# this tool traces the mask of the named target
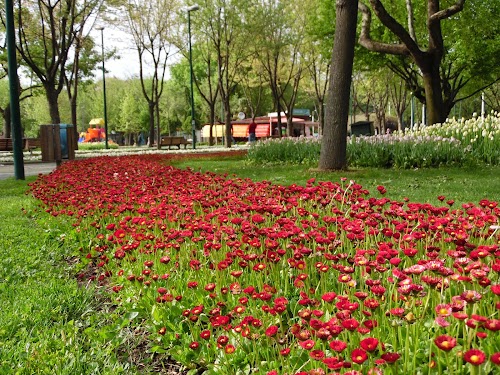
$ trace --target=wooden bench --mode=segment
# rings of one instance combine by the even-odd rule
[[[41,142],[39,138],[29,138],[25,139],[25,145],[24,149],[27,150],[28,150],[31,154],[34,149],[41,148]]]
[[[0,151],[13,151],[13,145],[12,138],[0,138]]]
[[[160,148],[163,146],[168,146],[170,150],[171,146],[176,146],[180,149],[180,145],[184,145],[184,149],[186,149],[187,145],[191,144],[191,142],[187,140],[182,136],[162,136],[161,139]]]

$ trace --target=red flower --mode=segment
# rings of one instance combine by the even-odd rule
[[[200,345],[199,342],[195,341],[194,341],[190,343],[189,348],[193,350],[194,350],[198,349]]]
[[[352,350],[351,357],[352,361],[358,364],[361,364],[365,362],[368,358],[366,351],[360,348],[359,348]]]
[[[346,329],[350,331],[353,331],[357,329],[359,325],[359,323],[356,319],[350,318],[352,319],[347,319],[341,322],[342,326]]]
[[[211,334],[212,333],[208,330],[205,330],[201,332],[200,335],[201,338],[207,340],[210,338]]]
[[[492,292],[496,295],[500,295],[500,284],[495,284],[497,285],[491,285],[490,288]]]
[[[405,312],[404,308],[394,308],[390,309],[390,314],[396,316],[401,317],[404,313]]]
[[[449,351],[455,347],[457,343],[456,339],[450,336],[446,335],[441,335],[436,338],[435,338],[434,342],[438,348],[445,351]]]
[[[469,303],[474,303],[479,301],[480,299],[481,301],[482,296],[479,292],[472,290],[467,290],[461,294],[460,297],[464,300]]]
[[[322,300],[326,302],[333,302],[337,295],[335,292],[326,292],[328,293],[324,293],[322,297]]]
[[[337,357],[328,357],[326,358],[325,358],[321,361],[330,369],[337,369],[342,367],[342,364]]]
[[[388,363],[393,363],[399,359],[400,357],[401,356],[397,353],[385,353],[381,355],[381,358],[387,362]]]
[[[386,289],[386,288],[380,285],[372,285],[374,286],[370,287],[370,291],[374,294],[378,296],[382,296],[385,293]]]
[[[286,348],[281,350],[280,351],[280,355],[283,356],[288,356],[290,352],[290,348]]]
[[[471,349],[464,353],[463,357],[464,361],[465,361],[472,364],[472,365],[477,366],[481,364],[485,361],[486,358],[484,353],[480,350],[476,349]]]
[[[369,298],[371,299],[365,299],[363,302],[364,306],[372,310],[375,310],[380,304],[380,302],[378,300]]]
[[[332,340],[329,344],[330,348],[335,351],[338,352],[342,352],[345,348],[346,350],[347,345],[344,341],[338,340]]]
[[[314,347],[315,343],[313,340],[308,339],[308,340],[303,341],[299,342],[299,344],[303,349],[310,350]]]
[[[444,317],[450,316],[452,313],[452,308],[451,304],[440,304],[436,306],[435,310],[438,315]]]
[[[492,354],[490,358],[490,361],[495,364],[498,365],[500,365],[500,352],[495,352],[497,353]]]
[[[234,345],[228,344],[229,345],[225,346],[224,350],[226,354],[230,354],[234,353],[235,349],[236,349]]]
[[[378,339],[369,337],[362,340],[361,340],[360,344],[361,348],[369,352],[375,351],[377,348],[379,341]]]
[[[265,334],[266,336],[271,337],[276,335],[278,331],[278,327],[276,325],[272,325],[266,329]]]
[[[262,223],[265,221],[265,220],[262,215],[258,214],[254,214],[251,218],[252,222],[257,224]]]
[[[325,353],[321,350],[317,349],[316,350],[312,350],[309,354],[312,359],[317,360],[321,360],[325,357]]]
[[[224,335],[222,335],[217,338],[217,343],[222,346],[228,345],[227,344],[229,340],[229,337]]]

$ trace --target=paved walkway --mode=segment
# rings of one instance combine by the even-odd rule
[[[24,163],[24,171],[25,177],[32,176],[36,176],[40,174],[40,173],[45,174],[49,173],[56,168],[56,163],[51,163],[33,162],[31,163]],[[14,165],[9,163],[0,163],[0,180],[11,178],[15,178],[15,172]]]

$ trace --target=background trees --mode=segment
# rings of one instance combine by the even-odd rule
[[[183,133],[190,136],[189,66],[187,59],[187,19],[185,7],[194,3],[180,0],[157,0],[149,2],[130,0],[18,0],[16,15],[20,58],[22,87],[31,87],[23,115],[23,125],[28,135],[36,135],[37,124],[53,122],[76,123],[80,128],[102,113],[102,84],[96,71],[100,66],[100,34],[92,31],[93,24],[105,25],[106,59],[107,75],[110,80],[107,90],[110,131],[123,132],[130,143],[137,142],[139,133],[147,131],[151,140],[155,134]],[[341,69],[340,62],[332,65],[331,54],[336,16],[335,3],[329,0],[238,0],[204,0],[198,2],[199,10],[191,14],[196,116],[196,125],[213,124],[222,120],[226,125],[226,138],[230,140],[230,123],[240,111],[252,117],[283,111],[287,113],[289,135],[294,108],[308,108],[323,125],[329,74]],[[480,95],[484,91],[487,109],[498,109],[498,82],[500,71],[497,57],[500,52],[499,24],[491,21],[491,15],[500,12],[500,3],[475,0],[443,0],[439,9],[436,1],[417,2],[409,0],[363,0],[360,4],[362,15],[357,21],[357,34],[362,44],[376,51],[401,53],[396,55],[370,51],[357,43],[353,74],[354,81],[346,95],[351,101],[349,122],[355,119],[354,114],[377,114],[382,126],[391,109],[401,129],[409,123],[409,103],[411,95],[425,105],[429,113],[438,107],[438,116],[427,116],[428,124],[450,115],[467,117],[481,109]],[[107,67],[115,49],[117,58],[127,48],[134,49],[135,57],[121,60],[127,74],[112,80],[114,72]],[[124,46],[110,42],[112,34],[118,32],[123,37],[130,37],[131,43]],[[428,69],[433,74],[432,84],[439,86],[439,94],[425,76]],[[425,94],[433,91],[433,103]],[[66,88],[67,96],[59,95]]]
[[[145,1],[136,0],[127,2],[125,8],[128,25],[132,34],[139,60],[139,76],[144,97],[148,103],[149,111],[149,145],[152,146],[155,138],[155,122],[157,129],[157,147],[161,148],[159,140],[161,134],[160,123],[160,112],[159,103],[163,92],[165,75],[167,71],[167,62],[169,55],[171,43],[171,32],[176,23],[176,16],[179,6],[176,0],[165,0]],[[146,88],[145,65],[149,57],[152,68],[152,73],[148,79],[149,87]]]

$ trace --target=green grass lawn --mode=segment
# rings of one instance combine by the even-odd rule
[[[36,177],[31,177],[24,181],[10,179],[0,181],[0,247],[2,254],[0,261],[0,374],[132,374],[136,373],[123,351],[116,348],[131,347],[130,339],[117,333],[123,327],[107,326],[112,318],[107,303],[103,303],[95,289],[79,286],[73,277],[76,273],[66,241],[71,241],[71,226],[58,219],[33,210],[37,204],[31,197],[25,195],[27,183]],[[307,179],[314,177],[320,180],[339,181],[341,177],[354,180],[376,195],[376,185],[384,185],[387,189],[387,196],[397,200],[407,197],[413,201],[438,203],[436,196],[442,195],[459,203],[476,202],[484,198],[492,200],[500,200],[500,167],[484,167],[476,169],[455,169],[451,168],[420,170],[359,169],[336,173],[320,173],[301,166],[257,166],[248,164],[243,157],[225,157],[221,159],[188,159],[172,162],[174,166],[182,168],[190,167],[196,170],[231,174],[255,180],[268,180],[281,185],[294,184],[305,184]]]
[[[413,201],[437,204],[437,196],[442,195],[459,203],[478,202],[482,199],[500,200],[500,166],[486,166],[474,168],[447,168],[404,170],[360,168],[335,173],[318,172],[308,167],[293,165],[273,165],[257,166],[247,163],[244,157],[234,157],[236,158],[212,159],[195,159],[174,161],[172,165],[181,168],[191,167],[196,170],[233,174],[237,176],[254,180],[268,180],[280,185],[299,184],[305,184],[307,180],[314,177],[320,180],[339,181],[343,177],[360,184],[374,194],[378,185],[384,185],[388,191],[386,195],[393,199],[400,200],[406,197]]]
[[[33,210],[38,203],[25,194],[28,182],[36,177],[31,177],[24,181],[9,179],[0,181],[0,250],[0,375],[21,374],[25,375],[42,374],[119,374],[122,367],[101,341],[91,339],[92,333],[106,321],[104,305],[98,300],[98,294],[93,286],[81,287],[76,283],[69,247],[65,246],[66,236],[73,228],[60,220]]]

